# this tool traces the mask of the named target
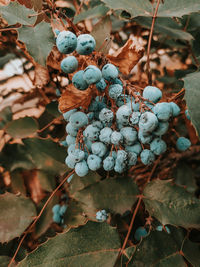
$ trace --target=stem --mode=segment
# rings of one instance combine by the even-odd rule
[[[146,72],[147,74],[148,82],[151,86],[152,82],[152,77],[149,69],[150,67],[150,53],[151,43],[153,35],[153,33],[155,22],[157,15],[158,10],[160,2],[160,0],[158,0],[157,3],[155,11],[153,16],[152,23],[151,27],[148,41],[147,54]]]

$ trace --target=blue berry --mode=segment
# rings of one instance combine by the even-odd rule
[[[170,229],[166,226],[162,227],[164,226],[160,225],[156,227],[156,230],[159,231],[163,231],[165,227],[166,232],[169,234],[171,233]]]
[[[89,155],[89,156],[87,160],[87,163],[90,170],[95,171],[99,169],[101,167],[102,159],[96,155],[93,154]]]
[[[128,155],[126,151],[122,150],[118,150],[117,153],[117,159],[116,160],[121,163],[125,163],[127,159]]]
[[[161,139],[160,138],[156,138],[151,142],[150,146],[150,150],[156,155],[161,155],[162,153],[166,152],[167,148],[167,146],[165,142]]]
[[[62,205],[60,208],[59,212],[60,216],[63,216],[64,215],[66,211],[68,206],[66,205]]]
[[[68,183],[70,183],[74,175],[73,173],[67,180]]]
[[[112,122],[113,118],[114,118],[114,114],[113,113],[110,109],[104,108],[100,111],[99,116],[100,121],[104,122],[102,123],[107,123]]]
[[[103,92],[105,89],[107,85],[107,83],[106,83],[104,78],[101,78],[100,81],[99,80],[96,84],[96,88],[101,92]]]
[[[146,101],[144,101],[144,104],[151,110],[153,110],[154,105],[153,104]]]
[[[54,213],[53,216],[53,220],[55,223],[60,224],[61,222],[61,218],[59,213]]]
[[[120,145],[118,144],[122,143],[123,139],[123,137],[121,133],[116,131],[113,131],[111,135],[111,143],[115,145]]]
[[[55,32],[58,37],[58,34],[61,32],[57,29],[55,29]]]
[[[175,103],[173,102],[168,103],[171,105],[172,112],[172,116],[175,117],[179,115],[180,114],[180,110],[179,106]]]
[[[91,152],[92,142],[90,139],[86,138],[84,138],[84,145],[85,145],[87,149],[85,150]]]
[[[107,150],[107,146],[101,142],[95,142],[94,144],[93,142],[91,149],[92,149],[92,153],[100,157],[102,157],[106,154]]]
[[[120,124],[124,125],[124,126],[129,124],[129,117],[131,113],[132,113],[130,108],[127,105],[123,105],[117,110],[116,115],[117,120]]]
[[[118,77],[118,69],[112,64],[107,64],[103,66],[102,71],[103,78],[107,80],[108,81],[112,81]]]
[[[179,151],[186,151],[191,145],[191,143],[189,139],[184,137],[179,137],[176,142],[176,146]]]
[[[123,85],[122,81],[118,78],[116,78],[112,80],[112,84],[118,84],[122,86],[123,86]]]
[[[72,157],[69,155],[68,155],[65,160],[65,163],[69,168],[74,169],[75,167],[76,162],[73,157]]]
[[[125,104],[130,102],[131,101],[128,95],[124,94],[122,94],[117,98],[116,103],[118,107],[121,107],[122,105],[126,105]]]
[[[72,136],[76,137],[78,132],[78,129],[74,128],[71,123],[68,123],[66,126],[66,132]]]
[[[75,143],[70,145],[69,145],[67,150],[68,154],[71,154],[76,148],[76,144]]]
[[[87,116],[90,121],[92,121],[94,119],[95,113],[94,112],[91,112],[87,113]]]
[[[143,131],[141,132],[150,133],[157,127],[158,123],[158,120],[154,113],[150,112],[146,112],[142,114],[139,121],[139,128]]]
[[[133,152],[137,154],[138,156],[141,152],[142,150],[142,147],[140,143],[138,141],[137,143],[131,146],[125,146],[125,151],[128,152]]]
[[[123,173],[125,171],[126,167],[126,166],[125,162],[121,162],[117,159],[116,159],[114,168],[115,172],[119,173]]]
[[[133,152],[128,152],[128,164],[129,166],[133,166],[136,165],[137,161],[137,154]]]
[[[138,241],[140,241],[142,237],[146,237],[148,234],[145,228],[143,227],[139,227],[138,229],[137,227],[135,234],[134,233],[134,238]]]
[[[85,130],[84,129],[83,135],[91,141],[97,141],[99,137],[100,130],[99,128],[92,125],[88,125]]]
[[[111,128],[107,127],[103,128],[100,132],[99,138],[101,142],[105,143],[106,144],[110,144],[111,142],[111,138],[112,132],[113,132]]]
[[[77,38],[75,34],[69,31],[63,31],[59,33],[56,40],[56,45],[59,51],[64,54],[69,54],[73,52],[76,49],[77,45]]]
[[[137,111],[135,112],[134,112],[131,114],[129,119],[130,125],[137,125],[139,122],[141,114],[141,113]]]
[[[134,99],[133,97],[132,101],[128,102],[126,105],[130,108],[132,112],[135,111],[135,112],[139,111],[140,107],[140,104],[134,100]]]
[[[97,67],[93,65],[89,65],[84,71],[83,77],[86,82],[88,83],[86,84],[92,85],[90,84],[96,83],[100,81],[102,77],[101,71]]]
[[[71,144],[75,144],[76,142],[76,138],[70,135],[67,135],[66,140],[67,145],[70,146]]]
[[[120,133],[122,134],[124,141],[125,144],[128,145],[132,145],[137,139],[137,132],[134,128],[130,127],[123,127],[122,129],[121,127]]]
[[[105,171],[109,171],[113,170],[115,163],[115,161],[113,157],[111,156],[106,157],[103,161],[103,167]]]
[[[117,84],[114,84],[110,85],[108,90],[109,90],[108,92],[111,99],[117,100],[118,97],[122,94],[123,88],[121,85]]]
[[[76,162],[75,168],[75,172],[78,176],[83,177],[87,175],[89,171],[88,165],[87,164],[85,160],[82,161],[77,163]]]
[[[99,121],[93,121],[92,124],[93,126],[99,128],[100,130],[103,129],[103,124]]]
[[[57,204],[53,206],[52,211],[54,213],[59,213],[60,207],[60,206],[61,205]]]
[[[169,127],[169,123],[167,122],[159,122],[157,128],[154,130],[153,134],[157,136],[161,136],[165,134],[167,131]]]
[[[71,115],[77,111],[77,109],[73,109],[68,111],[64,113],[63,112],[63,116],[66,121],[69,121]]]
[[[83,55],[88,55],[92,53],[96,46],[96,44],[95,40],[92,35],[88,34],[82,34],[78,36],[77,41],[77,46],[76,50],[78,54]]]
[[[77,163],[78,162],[82,161],[85,157],[85,155],[84,151],[81,150],[77,148],[76,149],[72,151],[69,155],[72,160]]]
[[[80,90],[86,90],[88,88],[88,84],[87,83],[83,77],[84,72],[85,71],[81,70],[77,72],[76,72],[72,78],[72,82],[75,87]]]
[[[73,73],[78,67],[78,63],[77,59],[73,56],[67,56],[69,57],[65,58],[61,61],[61,70],[65,73]]]
[[[188,120],[192,120],[191,119],[188,109],[186,109],[185,112],[186,117]]]
[[[141,143],[144,144],[149,144],[151,141],[153,137],[152,136],[152,135],[147,134],[140,130],[139,130],[138,134],[138,138]]]
[[[158,103],[154,106],[153,111],[157,117],[160,121],[168,121],[170,117],[172,114],[172,108],[170,104],[171,103],[163,102],[162,103]]]
[[[140,155],[141,161],[144,165],[148,165],[152,164],[155,160],[155,156],[153,152],[147,149],[144,149],[141,153]]]
[[[59,142],[62,146],[67,147],[68,146],[66,140],[61,141]]]
[[[108,216],[106,210],[101,210],[96,213],[96,218],[99,222],[103,222],[107,220]]]
[[[70,120],[69,121],[73,127],[78,129],[88,124],[88,118],[86,114],[82,112],[79,111],[74,113],[70,116]]]
[[[161,90],[156,87],[152,86],[148,86],[144,88],[143,95],[144,98],[149,100],[150,101],[154,103],[156,103],[162,98],[162,94]]]

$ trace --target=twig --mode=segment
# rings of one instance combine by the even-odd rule
[[[158,0],[157,3],[155,11],[153,16],[152,23],[151,27],[148,41],[147,54],[146,70],[148,81],[149,84],[152,84],[152,77],[149,69],[150,67],[150,53],[151,43],[153,35],[153,33],[155,22],[157,15],[158,10],[160,2],[160,0]]]
[[[63,180],[59,185],[51,194],[45,203],[43,207],[38,215],[34,220],[32,223],[24,233],[23,237],[22,237],[16,250],[14,255],[10,261],[8,267],[11,267],[12,264],[15,259],[16,256],[24,240],[27,235],[32,229],[40,218],[44,211],[46,207],[49,203],[58,190],[60,189],[67,180],[74,172],[74,170],[70,172]]]
[[[60,116],[54,119],[49,123],[41,129],[37,130],[38,133],[41,133],[42,132],[53,124],[54,122],[63,118],[63,115],[60,115]]]

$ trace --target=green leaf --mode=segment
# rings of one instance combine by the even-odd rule
[[[16,170],[10,173],[11,181],[11,187],[12,193],[16,193],[16,194],[20,192],[22,195],[26,196],[26,188],[25,186],[23,177],[22,172],[21,170]]]
[[[38,130],[38,125],[36,120],[34,118],[30,117],[26,117],[22,118],[15,120],[12,121],[7,124],[6,131],[8,134],[14,138],[23,138],[36,134],[37,128]]]
[[[11,257],[5,256],[1,255],[3,256],[0,256],[0,266],[3,267],[7,267],[11,259]],[[15,262],[14,264],[13,262],[11,266],[12,267],[16,266]]]
[[[41,170],[49,172],[52,174],[62,174],[66,171],[68,170],[68,169],[64,162],[65,162],[65,158],[67,153],[66,148],[63,147],[56,143],[50,139],[28,138],[27,139],[23,139],[23,143],[24,143],[28,153],[30,154],[34,163],[37,167],[39,169],[43,169]]]
[[[10,4],[6,6],[0,6],[0,15],[7,21],[9,25],[13,25],[17,23],[19,23],[23,25],[33,25],[36,20],[36,16],[27,17],[30,15],[36,14],[35,13],[33,10],[29,9],[15,1],[16,2],[10,2]]]
[[[106,14],[109,10],[110,9],[103,4],[99,4],[101,5],[98,5],[87,10],[82,12],[76,16],[75,17],[73,22],[76,24],[77,23],[86,19],[93,19],[93,18],[105,16]]]
[[[64,267],[68,266],[72,267],[85,266],[83,267],[100,266],[109,267],[114,266],[114,264],[118,254],[120,246],[120,242],[118,234],[115,228],[112,227],[105,223],[88,222],[85,226],[80,227],[58,235],[40,246],[34,251],[27,256],[24,260],[19,263],[18,267],[25,267],[30,266],[32,267],[40,265],[44,267],[55,266]]]
[[[38,170],[37,172],[37,176],[41,186],[43,190],[50,192],[54,191],[53,190],[56,186],[56,184],[55,175],[53,175],[49,173],[47,173],[41,170]]]
[[[18,196],[7,192],[7,193],[0,195],[0,211],[1,209],[0,218],[0,242],[7,242],[11,240],[16,237],[20,236],[33,220],[36,215],[36,210],[34,205],[32,201],[29,199],[22,196]]]
[[[162,35],[166,35],[171,37],[175,39],[180,39],[189,41],[193,39],[193,37],[190,33],[183,31],[181,27],[177,22],[170,18],[157,18],[155,22],[154,28],[154,32],[156,32]],[[139,17],[134,19],[137,23],[149,29],[151,28],[152,20],[152,18],[146,17]]]
[[[52,49],[53,45],[55,44],[54,37],[50,24],[45,22],[41,22],[34,27],[30,27],[24,26],[18,29],[19,39],[21,41],[25,43],[28,53],[33,57],[35,61],[44,66],[46,66],[46,59]]]
[[[144,201],[146,210],[153,216],[160,221],[163,225],[170,224],[187,228],[200,228],[200,219],[199,214],[200,204],[200,200],[196,198],[182,187],[172,184],[171,180],[156,180],[151,182],[145,187],[144,192]]]
[[[12,112],[10,107],[7,107],[3,109],[0,113],[0,129],[3,129],[4,127],[8,122],[12,120]]]
[[[91,213],[101,209],[105,209],[108,211],[123,214],[125,211],[130,210],[137,198],[138,193],[139,195],[139,191],[136,185],[131,178],[125,177],[120,177],[113,179],[111,178],[100,181],[85,188],[75,193],[73,196],[76,200],[83,204],[83,208],[85,212],[91,214]]]
[[[199,103],[200,95],[200,89],[199,84],[200,76],[200,72],[197,72],[190,74],[183,78],[184,82],[185,92],[185,97],[187,106],[191,117],[191,121],[194,126],[195,127],[198,134],[200,137],[200,119],[199,121],[200,115]]]
[[[196,11],[200,10],[200,1],[198,0],[189,0],[191,1],[185,0],[165,0],[163,4],[162,1],[160,5],[159,4],[158,15],[160,17],[181,17],[184,15],[189,14],[193,12],[198,12]]]
[[[128,13],[130,13],[131,17],[144,16],[151,16],[152,12],[152,7],[151,3],[147,0],[131,0],[133,1],[125,0],[114,0],[116,1],[110,0],[102,0],[110,9],[117,10],[124,10]]]
[[[173,229],[171,235],[163,231],[162,232],[156,231],[152,231],[147,237],[142,239],[142,240],[137,246],[133,255],[130,264],[127,266],[135,267],[139,267],[137,266],[144,267],[149,266],[153,267],[170,266],[174,266],[181,267],[186,266],[183,258],[180,254],[181,245],[184,239],[184,236],[181,231],[177,229]]]
[[[186,239],[183,245],[182,252],[183,250],[184,256],[189,262],[190,262],[193,267],[199,267],[200,265],[200,256],[199,258],[200,252],[200,244],[198,243],[191,242],[190,240]]]

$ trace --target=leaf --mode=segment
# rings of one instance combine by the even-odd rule
[[[59,99],[59,110],[63,113],[68,111],[71,109],[76,108],[82,106],[83,108],[87,108],[89,105],[91,101],[92,97],[91,90],[90,88],[84,91],[81,91],[77,89],[72,85],[74,84],[69,84],[64,92]]]
[[[65,158],[67,153],[65,148],[56,143],[49,139],[29,138],[25,139],[23,139],[23,143],[24,143],[28,153],[30,154],[32,159],[34,163],[37,167],[37,169],[42,169],[42,170],[52,174],[62,174],[66,171],[68,170],[68,169],[64,162],[65,162]]]
[[[195,128],[198,134],[199,137],[200,135],[200,119],[199,121],[200,115],[199,103],[200,95],[200,89],[199,84],[200,76],[200,72],[196,72],[194,73],[188,74],[184,79],[183,77],[184,82],[185,92],[185,98],[189,113],[191,117],[191,121]]]
[[[85,188],[84,189],[74,193],[73,197],[78,201],[83,204],[83,208],[86,213],[88,212],[90,213],[101,209],[105,209],[108,211],[123,214],[125,211],[130,210],[137,198],[138,193],[139,195],[139,191],[136,184],[130,178],[126,177],[119,177],[115,179],[110,178],[100,181]]]
[[[109,267],[114,266],[115,261],[117,257],[120,247],[120,242],[118,234],[115,228],[112,227],[105,223],[88,222],[85,226],[80,227],[58,235],[40,246],[34,251],[27,256],[24,260],[19,263],[18,267],[25,267],[29,266],[33,267],[42,264],[43,267],[56,266],[62,267],[67,266],[73,267],[80,266],[88,267],[95,266],[100,266]]]
[[[19,23],[23,25],[33,25],[36,20],[36,17],[34,16],[29,17],[27,16],[35,14],[35,12],[33,10],[29,9],[22,5],[16,2],[9,2],[11,3],[7,6],[0,7],[0,15],[7,21],[9,25],[13,25],[17,23]]]
[[[55,44],[54,37],[50,24],[45,22],[41,22],[34,27],[30,27],[24,26],[18,29],[19,40],[25,43],[28,53],[33,57],[35,61],[43,66],[46,66],[46,61],[47,57],[52,49],[53,45]]]
[[[0,257],[0,266],[3,267],[8,267],[8,265],[11,259],[11,257],[2,255]],[[13,264],[9,267],[13,267],[16,266],[16,263],[11,263]]]
[[[180,39],[189,41],[193,39],[193,37],[190,33],[183,31],[182,27],[174,20],[170,18],[157,18],[155,22],[154,28],[154,32],[156,32],[162,35],[166,35],[171,37],[175,39]],[[152,18],[146,17],[139,17],[134,19],[137,23],[148,28],[149,29],[151,28],[152,20]]]
[[[139,45],[139,43],[137,46],[131,38],[129,38],[125,45],[121,48],[113,55],[108,55],[107,58],[109,58],[111,62],[112,63],[117,66],[118,66],[120,71],[124,74],[128,75],[133,68],[138,62],[142,57],[144,53],[144,48]]]
[[[184,239],[184,236],[181,231],[177,229],[173,229],[171,235],[163,231],[162,232],[156,231],[152,231],[147,237],[142,239],[142,240],[137,246],[133,254],[131,262],[128,266],[135,267],[139,267],[137,266],[144,267],[149,266],[154,267],[169,266],[186,267],[186,265],[183,258],[180,254],[181,245]]]
[[[144,16],[151,16],[152,14],[152,7],[151,3],[147,0],[131,0],[133,1],[125,0],[114,0],[116,1],[110,0],[102,0],[110,9],[117,10],[124,10],[129,13],[130,13],[131,17]]]
[[[46,67],[41,66],[43,65],[37,64],[36,65],[34,72],[34,82],[33,82],[36,87],[40,87],[41,88],[49,82],[50,76],[49,78],[49,73]]]
[[[12,112],[10,107],[7,107],[3,109],[0,113],[0,129],[3,129],[4,127],[8,122],[12,120]]]
[[[110,33],[111,35],[112,26],[110,18],[110,16],[105,16],[107,17],[102,18],[99,22],[94,25],[91,34],[94,38],[96,41],[96,47],[95,49],[104,53],[105,54],[107,54],[111,46],[111,38]]]
[[[200,252],[200,247],[199,243],[196,243],[192,242],[188,239],[186,239],[183,245],[182,252],[183,250],[184,256],[189,262],[190,262],[193,267],[197,267],[200,266],[200,256],[199,258]]]
[[[43,190],[50,192],[52,192],[56,185],[55,175],[53,175],[49,173],[47,173],[41,170],[38,170],[37,172],[37,176],[40,184]]]
[[[170,224],[187,228],[200,228],[200,218],[198,212],[200,208],[200,200],[196,198],[191,194],[181,187],[172,184],[171,180],[156,180],[151,182],[145,187],[144,192],[144,201],[146,210],[153,216],[160,221],[163,225]],[[184,213],[184,219],[182,218]]]
[[[166,2],[165,0],[163,4],[161,1],[161,3],[158,10],[158,15],[156,16],[163,17],[181,17],[184,15],[189,14],[193,12],[198,12],[196,11],[200,10],[200,1],[198,0],[189,0],[191,1],[185,0],[167,0]]]
[[[85,20],[86,19],[92,19],[98,17],[102,17],[106,15],[106,14],[109,10],[110,9],[103,4],[100,4],[96,6],[88,9],[88,10],[82,12],[76,16],[75,17],[73,23],[76,24],[81,21]]]
[[[34,205],[32,201],[29,199],[22,196],[17,196],[13,194],[7,192],[7,193],[0,195],[0,211],[1,209],[0,218],[0,242],[7,242],[15,238],[16,237],[20,236],[29,225],[32,221],[36,215],[36,210]]]
[[[23,118],[22,118],[15,120],[12,121],[7,124],[6,131],[8,134],[14,138],[22,138],[30,136],[35,135],[38,128],[38,125],[36,120],[31,117],[25,117]]]
[[[21,170],[16,170],[10,173],[11,181],[11,185],[12,193],[16,193],[16,194],[20,192],[22,195],[26,196],[26,190],[23,177],[22,172]]]

